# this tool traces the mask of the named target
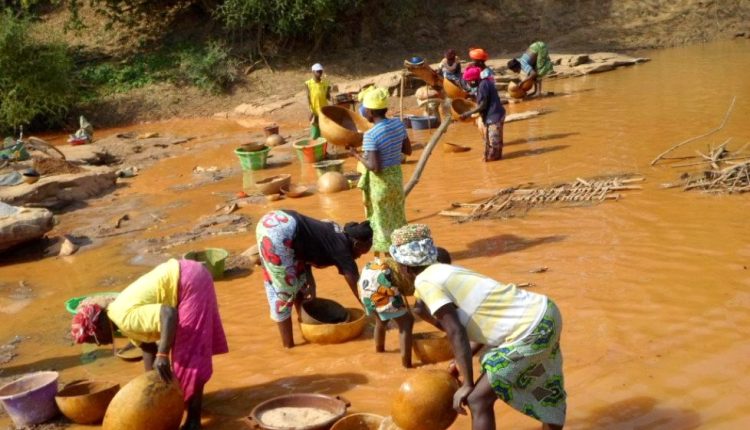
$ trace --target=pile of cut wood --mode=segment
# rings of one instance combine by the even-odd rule
[[[684,190],[697,190],[708,193],[742,193],[750,191],[750,154],[744,152],[747,144],[736,151],[731,151],[725,147],[731,141],[729,140],[714,148],[710,146],[706,154],[696,150],[696,157],[700,161],[671,165],[676,168],[694,166],[704,166],[703,170],[693,174],[683,173],[678,182],[662,185],[665,188],[683,187]]]
[[[507,218],[523,215],[533,208],[583,206],[597,204],[606,200],[616,200],[622,197],[619,191],[639,190],[642,186],[631,184],[643,181],[643,177],[631,174],[619,175],[585,179],[579,178],[571,182],[555,184],[548,186],[537,187],[532,184],[508,188],[500,190],[487,200],[479,203],[452,203],[453,210],[441,211],[440,215],[457,218],[458,223],[488,218]]]

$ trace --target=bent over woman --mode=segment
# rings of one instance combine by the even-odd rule
[[[368,222],[359,223],[349,222],[342,231],[336,224],[311,218],[292,210],[277,210],[268,213],[261,218],[256,229],[256,235],[263,271],[265,289],[270,309],[270,318],[278,323],[283,346],[291,349],[294,344],[291,315],[293,306],[299,315],[301,303],[315,297],[316,284],[311,270],[312,266],[320,268],[334,266],[345,279],[352,292],[357,297],[357,284],[359,273],[355,260],[369,251],[372,245],[373,232]]]
[[[104,306],[97,304],[88,304],[81,307],[73,319],[71,333],[77,343],[111,344],[115,327],[143,350],[144,363],[146,371],[156,369],[164,381],[169,381],[175,376],[182,389],[188,412],[187,420],[182,430],[199,429],[203,388],[212,375],[212,356],[228,352],[228,346],[219,314],[215,291],[211,275],[201,263],[195,261],[171,259],[142,276],[122,291],[115,300]]]

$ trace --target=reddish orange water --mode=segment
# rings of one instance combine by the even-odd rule
[[[406,205],[409,220],[429,223],[438,242],[452,252],[456,262],[506,282],[534,282],[534,290],[554,298],[563,312],[566,387],[569,395],[568,429],[741,429],[750,427],[749,369],[750,344],[743,333],[748,325],[750,236],[747,226],[748,196],[712,196],[658,188],[661,183],[675,180],[681,171],[667,166],[649,167],[650,160],[670,145],[718,126],[733,96],[739,96],[731,119],[722,131],[680,152],[684,155],[732,137],[734,149],[750,141],[750,78],[750,41],[734,41],[647,53],[653,62],[600,75],[548,82],[544,88],[563,95],[509,107],[512,112],[545,108],[551,113],[505,126],[505,160],[488,164],[481,163],[481,142],[473,125],[453,124],[444,141],[472,146],[470,153],[445,154],[438,148]],[[179,199],[184,205],[166,211],[166,222],[131,237],[119,237],[69,258],[52,258],[0,267],[0,281],[11,286],[24,279],[36,295],[25,302],[9,298],[9,288],[0,291],[0,341],[16,335],[28,337],[18,348],[19,356],[1,368],[3,377],[32,370],[59,369],[63,382],[82,377],[109,379],[124,383],[142,371],[140,364],[124,363],[100,350],[94,363],[82,364],[82,352],[93,349],[71,346],[66,338],[70,317],[61,305],[66,298],[94,290],[118,289],[149,268],[132,264],[124,246],[135,237],[154,237],[187,228],[225,199],[216,193],[233,193],[242,188],[241,175],[179,193],[167,187],[191,182],[193,166],[235,167],[234,145],[209,143],[220,137],[237,142],[248,130],[231,122],[206,119],[149,124],[127,129],[198,136],[187,156],[164,160],[118,190],[118,200],[141,199],[137,209],[127,211],[133,217],[145,216]],[[216,358],[204,405],[207,429],[244,429],[239,420],[262,400],[284,393],[313,391],[344,396],[352,402],[352,410],[388,415],[391,395],[410,371],[400,368],[396,333],[389,330],[386,354],[375,354],[373,342],[368,336],[346,344],[325,346],[305,344],[290,351],[281,349],[276,328],[270,319],[258,272],[246,277],[218,282],[216,286],[231,353]],[[544,183],[618,172],[640,173],[646,177],[642,191],[628,191],[622,200],[592,207],[533,211],[523,218],[458,224],[436,214],[456,201],[468,202],[487,196],[487,191],[526,182]],[[358,189],[331,195],[320,194],[240,209],[255,219],[273,208],[294,208],[312,216],[345,222],[363,217]],[[223,247],[236,254],[250,246],[255,238],[250,233],[217,237],[167,250],[165,256],[177,256],[194,247]],[[356,303],[344,282],[332,269],[316,271],[320,294],[355,307]],[[535,429],[539,424],[497,402],[498,428]],[[310,165],[293,164],[259,172],[256,177],[288,171],[296,182],[313,183],[315,175]],[[75,212],[63,216],[58,230],[64,232],[85,221]],[[470,429],[470,419],[461,416],[451,429]],[[304,117],[297,122],[282,123],[282,132],[302,127]],[[412,132],[413,142],[427,142],[429,132]],[[97,286],[107,276],[120,281],[107,288]],[[103,209],[111,203],[104,199],[90,203]],[[538,266],[549,266],[547,273],[529,273]],[[405,166],[405,176],[410,178],[414,163]],[[273,149],[279,160],[288,149]],[[429,330],[425,323],[418,323],[416,331]]]

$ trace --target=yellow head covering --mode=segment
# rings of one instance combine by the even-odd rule
[[[374,87],[373,89],[366,92],[364,96],[363,104],[365,108],[374,110],[387,109],[389,104],[389,93],[387,89],[379,87]]]
[[[374,85],[370,84],[359,92],[357,96],[357,98],[359,102],[363,102],[365,95],[376,88]]]

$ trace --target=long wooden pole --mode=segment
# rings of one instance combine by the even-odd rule
[[[447,131],[448,127],[452,121],[451,114],[447,114],[443,116],[443,121],[431,138],[423,152],[411,178],[404,188],[404,193],[406,197],[419,181],[420,177],[433,150],[439,141],[443,134]]]
[[[400,112],[400,119],[403,124],[403,122],[404,117],[403,108],[404,86],[404,78],[405,74],[402,70],[400,84],[400,90],[399,94],[400,98],[399,104]]]

